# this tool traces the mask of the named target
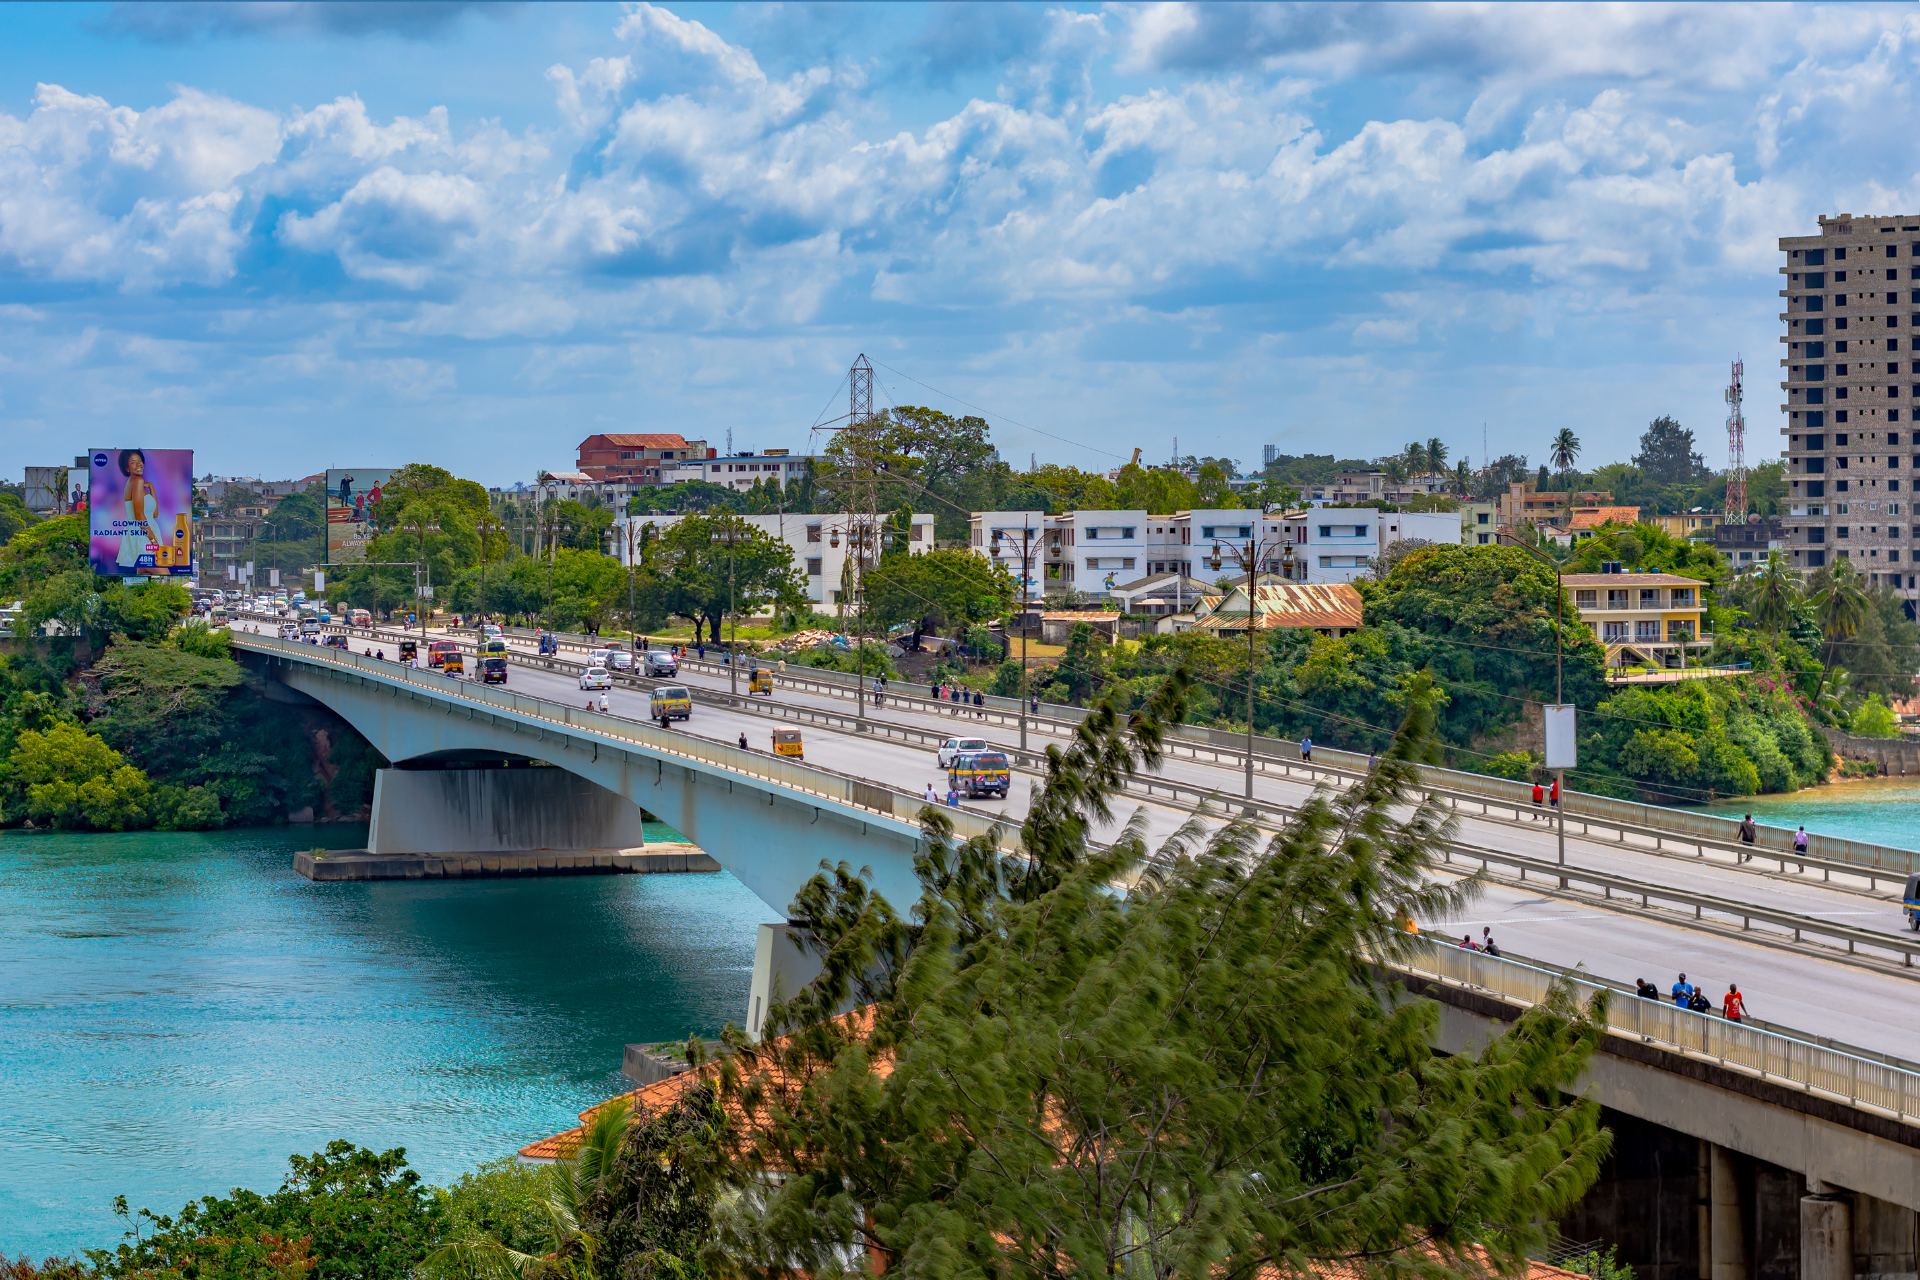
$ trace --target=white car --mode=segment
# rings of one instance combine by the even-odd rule
[[[608,666],[611,650],[607,648],[595,648],[589,652],[589,664],[595,666]]]
[[[605,664],[610,670],[625,672],[632,672],[634,664],[633,656],[630,652],[623,650],[613,650],[609,654]]]
[[[300,630],[298,626],[293,624],[282,624],[279,628],[279,637],[284,640],[297,640],[300,636]]]
[[[988,743],[983,738],[971,737],[953,737],[945,740],[940,744],[937,754],[940,768],[945,769],[950,766],[955,756],[962,753],[989,750]]]
[[[579,679],[579,689],[584,690],[610,690],[611,682],[609,673],[603,666],[591,666],[582,673]]]

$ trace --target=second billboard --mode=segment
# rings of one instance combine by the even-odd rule
[[[326,473],[326,562],[335,565],[361,563],[369,559],[368,550],[375,533],[372,508],[378,503],[394,468],[357,468],[353,469],[330,469]]]

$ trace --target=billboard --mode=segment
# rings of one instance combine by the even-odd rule
[[[326,471],[326,562],[333,565],[360,563],[368,560],[368,549],[374,535],[371,508],[378,502],[394,468],[352,468]]]
[[[90,559],[95,573],[116,576],[190,576],[193,571],[192,450],[136,449],[94,449],[89,452],[89,503]]]
[[[25,496],[24,505],[31,511],[39,512],[56,511],[61,508],[64,494],[67,467],[41,467],[27,466],[25,470]]]

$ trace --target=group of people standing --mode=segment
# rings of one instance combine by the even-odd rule
[[[930,697],[937,701],[945,701],[955,704],[953,714],[959,714],[959,706],[972,706],[977,717],[984,718],[984,696],[981,692],[966,689],[960,686],[935,682],[929,685]]]
[[[1690,983],[1682,971],[1669,991],[1674,1006],[1708,1014],[1714,1010],[1714,1005],[1701,986]],[[1720,1009],[1723,1016],[1730,1022],[1742,1022],[1745,1017],[1744,999],[1736,984],[1730,983],[1726,994],[1722,997]],[[1642,998],[1661,1000],[1661,994],[1656,985],[1636,978],[1637,995]]]

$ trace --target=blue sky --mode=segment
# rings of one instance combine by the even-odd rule
[[[879,365],[877,400],[985,412],[1007,457],[1106,468],[1135,448],[1259,458],[1261,447],[1367,456],[1438,434],[1461,456],[1516,451],[1538,460],[1561,425],[1582,437],[1589,466],[1627,456],[1648,419],[1673,413],[1720,463],[1727,361],[1748,361],[1750,455],[1777,451],[1778,236],[1812,233],[1818,213],[1915,213],[1919,12],[1910,6],[394,4],[325,2],[0,7],[0,474],[104,445],[196,448],[199,471],[280,475],[426,459],[494,484],[569,465],[579,438],[603,430],[679,431],[744,448],[808,448],[812,423],[844,411],[844,368],[863,350]]]

